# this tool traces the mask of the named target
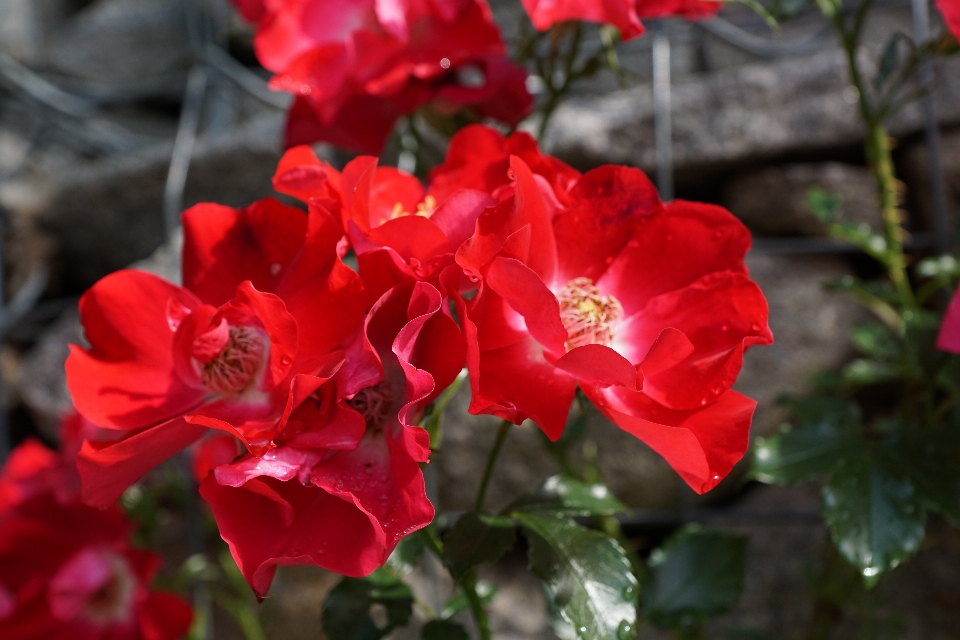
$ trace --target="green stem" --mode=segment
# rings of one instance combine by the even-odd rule
[[[831,17],[844,49],[852,83],[857,92],[860,113],[867,130],[865,149],[868,163],[878,183],[885,239],[888,246],[885,263],[889,277],[905,306],[916,307],[915,296],[907,276],[903,244],[903,234],[897,184],[890,148],[890,142],[880,113],[876,112],[871,104],[857,59],[857,50],[864,21],[872,0],[864,0],[857,12],[852,28],[848,30],[842,13],[838,11]]]
[[[461,579],[461,586],[468,601],[473,616],[477,625],[480,634],[481,640],[491,640],[492,637],[489,626],[489,621],[481,598],[476,588],[477,582],[476,569],[472,569]]]
[[[503,420],[497,433],[495,441],[488,457],[474,505],[474,511],[478,513],[482,511],[488,487],[497,458],[512,425],[509,420]]]

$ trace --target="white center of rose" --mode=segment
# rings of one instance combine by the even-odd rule
[[[228,333],[223,347],[207,359],[195,352],[199,365],[199,376],[205,387],[214,393],[225,394],[233,394],[242,392],[251,384],[262,365],[266,351],[264,340],[260,332],[249,326],[232,326],[227,329]]]
[[[623,316],[623,307],[615,297],[602,295],[591,279],[581,277],[573,279],[563,286],[556,295],[560,306],[560,317],[568,335],[565,345],[568,350],[589,344],[598,344],[608,346],[613,342],[615,325]]]

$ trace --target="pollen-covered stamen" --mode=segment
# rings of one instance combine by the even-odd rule
[[[348,404],[363,416],[368,426],[373,427],[379,427],[386,423],[393,405],[393,394],[389,384],[385,379],[376,385],[362,389],[349,400]]]
[[[623,316],[623,307],[615,297],[601,295],[599,290],[590,279],[581,277],[571,280],[556,294],[560,307],[560,318],[568,334],[566,345],[568,350],[588,344],[610,345],[614,338],[614,330],[617,323]]]
[[[241,392],[248,388],[255,378],[263,363],[266,349],[261,333],[252,327],[244,326],[227,326],[223,324],[210,332],[212,340],[220,340],[222,346],[214,353],[203,353],[198,344],[194,345],[194,356],[198,362],[200,380],[206,388],[215,393],[224,394],[233,394]],[[209,333],[197,339],[199,344]]]
[[[434,212],[437,206],[437,202],[435,197],[431,195],[427,195],[423,201],[417,204],[416,212],[409,212],[405,210],[404,205],[400,202],[396,202],[393,207],[391,212],[390,219],[395,219],[399,217],[413,215],[429,218]]]

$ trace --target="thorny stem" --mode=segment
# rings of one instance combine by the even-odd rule
[[[474,512],[478,513],[482,511],[488,487],[496,460],[512,425],[512,422],[508,420],[503,420],[497,433],[495,441],[488,457],[474,505]]]
[[[890,139],[883,124],[882,113],[874,109],[870,101],[857,58],[857,51],[864,21],[873,0],[863,0],[856,13],[852,27],[848,28],[842,12],[836,11],[829,16],[839,34],[848,65],[852,83],[857,93],[859,110],[867,130],[865,149],[868,163],[878,182],[885,239],[888,246],[885,263],[890,278],[905,306],[916,307],[915,296],[907,276],[903,245],[904,232],[901,226],[901,212],[899,208],[898,182],[894,173],[894,167],[890,150]]]

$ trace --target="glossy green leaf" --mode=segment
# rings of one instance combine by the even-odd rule
[[[915,489],[918,501],[925,507],[938,512],[956,526],[960,526],[960,433],[948,423],[935,430],[915,430],[906,433],[902,439],[892,442],[884,448],[884,454],[893,467],[906,478]]]
[[[566,476],[557,475],[546,480],[537,490],[520,498],[504,511],[510,512],[514,511],[562,516],[594,516],[611,515],[623,511],[627,508],[615,498],[606,486],[599,484],[588,484]]]
[[[643,613],[652,623],[660,627],[673,628],[691,625],[728,611],[739,601],[743,588],[747,538],[741,535],[689,526],[673,536],[661,547],[654,551],[649,560],[649,579],[644,585]]]
[[[531,571],[544,582],[550,604],[582,640],[627,640],[635,634],[638,586],[625,552],[615,540],[599,532],[588,529],[572,520],[533,513],[517,513],[516,517],[523,529],[529,543],[529,559]]]
[[[424,553],[426,544],[422,536],[418,535],[408,535],[400,540],[393,552],[389,557],[386,564],[399,575],[403,576],[411,572],[421,561]]]
[[[924,534],[925,513],[918,501],[911,483],[888,473],[880,464],[877,456],[849,456],[834,472],[822,491],[822,508],[824,520],[830,529],[835,544],[842,555],[861,572],[867,585],[872,587],[882,574],[893,568],[917,550]]]
[[[444,554],[443,560],[455,581],[459,581],[467,571],[481,564],[493,563],[513,548],[516,537],[514,522],[507,518],[494,517],[471,513],[466,513],[461,516],[444,538]]]
[[[466,631],[461,625],[449,620],[431,620],[425,624],[422,630],[422,640],[470,640],[469,636]]]
[[[787,429],[769,438],[758,438],[753,452],[751,473],[753,477],[763,482],[780,485],[796,484],[828,473],[837,466],[845,454],[858,445],[855,433],[849,426],[857,420],[855,410],[844,403],[834,404],[824,402],[819,408],[808,407],[797,407],[799,426]]]
[[[365,578],[344,578],[330,593],[323,604],[322,625],[327,637],[345,640],[379,640],[395,629],[407,625],[412,614],[413,594],[409,587],[401,580],[384,569],[379,569]],[[386,621],[374,621],[370,614],[372,605],[381,605],[386,614]]]

